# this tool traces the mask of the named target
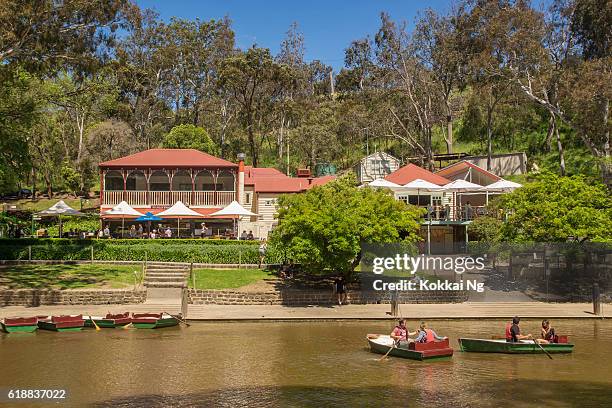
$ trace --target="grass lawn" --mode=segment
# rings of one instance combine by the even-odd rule
[[[134,271],[137,271],[140,277],[141,267],[130,265],[80,264],[78,265],[24,265],[4,267],[0,268],[0,288],[17,289],[44,288],[61,289],[100,288],[120,288],[133,287],[134,281]]]
[[[272,273],[258,269],[195,269],[194,272],[195,277],[196,289],[223,289],[236,288],[257,282],[267,278],[276,278]],[[190,278],[189,287],[193,287],[193,282]]]

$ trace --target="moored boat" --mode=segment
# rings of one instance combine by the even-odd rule
[[[538,345],[532,340],[521,340],[517,342],[509,342],[504,339],[485,339],[463,338],[458,339],[462,351],[467,352],[494,353],[519,354],[543,354],[545,349],[549,354],[558,353],[572,353],[574,345],[568,342],[566,336],[560,336],[565,342],[542,344]]]
[[[380,354],[387,354],[388,351],[391,356],[423,361],[426,360],[443,359],[452,357],[454,350],[450,347],[448,339],[426,343],[409,343],[407,347],[403,346],[399,347],[394,346],[394,340],[388,335],[375,335],[369,334],[367,338],[371,351]]]
[[[172,316],[166,313],[134,313],[131,318],[131,322],[134,327],[141,329],[150,329],[168,327],[175,326],[179,324],[179,320]]]
[[[41,329],[61,332],[72,331],[78,331],[82,329],[84,325],[83,315],[63,315],[61,316],[54,316],[43,318],[39,318],[38,323],[38,327]]]
[[[120,314],[114,314],[108,313],[105,317],[91,316],[84,316],[84,323],[85,327],[95,327],[94,322],[98,327],[103,328],[112,328],[124,326],[131,323],[131,318],[129,312],[127,312]]]
[[[0,325],[2,328],[2,330],[8,333],[25,332],[35,332],[38,328],[38,317],[29,317],[27,318],[5,318],[0,321]]]

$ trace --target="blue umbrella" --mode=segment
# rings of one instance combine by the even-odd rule
[[[135,221],[161,221],[164,219],[155,215],[150,212],[146,212],[143,216],[138,217]]]
[[[155,215],[150,212],[146,212],[143,216],[136,218],[136,221],[147,222],[148,227],[148,231],[149,235],[151,231],[151,222],[154,221],[161,221],[164,219]]]

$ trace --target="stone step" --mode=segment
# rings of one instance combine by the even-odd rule
[[[144,278],[153,277],[165,277],[177,279],[185,279],[189,276],[186,274],[176,274],[158,273],[147,273]]]
[[[146,277],[145,278],[145,282],[184,282],[185,280],[184,278],[172,276],[148,276]]]
[[[179,288],[186,287],[186,283],[182,282],[145,282],[145,286],[148,288]]]

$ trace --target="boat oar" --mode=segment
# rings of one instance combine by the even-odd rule
[[[126,330],[127,329],[131,328],[132,324],[132,322],[131,322],[127,324],[122,327],[122,329]]]
[[[533,339],[534,343],[538,345],[538,346],[551,360],[553,359],[549,352],[544,349],[540,343],[535,340],[537,339]]]
[[[99,326],[97,325],[95,321],[90,314],[89,317],[95,327],[96,331],[100,331],[101,330]]]
[[[384,359],[388,357],[389,353],[396,347],[396,343],[395,340],[394,340],[392,345],[384,356],[379,359],[379,361],[383,361]]]
[[[176,319],[180,322],[184,324],[188,327],[191,325],[184,320],[177,316],[171,314],[167,312],[162,312],[165,313]]]

